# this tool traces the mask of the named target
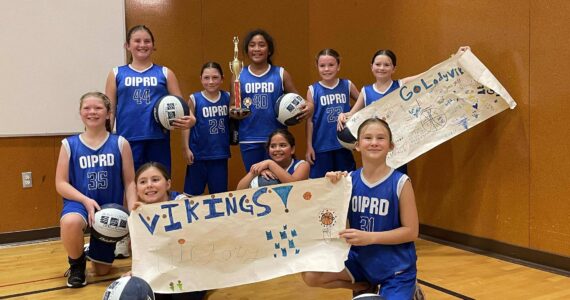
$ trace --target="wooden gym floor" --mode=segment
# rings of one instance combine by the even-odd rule
[[[416,244],[418,255],[418,279],[428,299],[570,299],[570,278],[466,251],[424,240],[418,240]],[[111,274],[104,277],[88,277],[89,284],[83,289],[70,289],[66,287],[63,275],[67,268],[66,255],[60,241],[50,241],[17,246],[0,246],[0,299],[100,299],[107,286],[121,274],[130,270],[130,259],[116,260]],[[229,299],[322,299],[331,300],[351,298],[351,293],[345,290],[328,290],[308,287],[302,282],[299,273],[263,282],[236,287],[217,290],[209,293],[208,300]]]

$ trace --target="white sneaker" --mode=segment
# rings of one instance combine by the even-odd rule
[[[126,258],[130,257],[130,236],[127,236],[115,244],[117,245],[116,246],[114,254],[115,254],[115,258]]]

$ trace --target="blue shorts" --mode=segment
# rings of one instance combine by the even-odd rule
[[[262,143],[240,143],[240,149],[243,163],[244,163],[245,170],[246,174],[250,169],[253,164],[260,162],[269,158],[265,143],[261,142]]]
[[[128,141],[131,147],[133,158],[135,172],[139,167],[148,162],[158,162],[164,165],[167,169],[170,175],[171,169],[171,161],[170,138],[164,139],[156,139],[148,140],[132,141]]]
[[[353,156],[352,151],[344,148],[340,149],[323,152],[315,153],[315,159],[314,163],[311,167],[310,172],[310,178],[317,178],[324,177],[327,172],[332,171],[354,171],[356,167],[356,164]]]
[[[389,277],[379,281],[372,278],[368,278],[363,268],[356,258],[357,254],[350,250],[347,261],[345,261],[345,265],[351,276],[355,282],[368,282],[374,285],[380,285],[379,295],[386,299],[394,300],[409,300],[413,298],[416,289],[417,271],[415,265],[414,266],[390,276]]]
[[[216,159],[214,160],[195,160],[192,165],[187,166],[185,179],[184,190],[185,193],[194,196],[203,194],[207,184],[209,193],[212,194],[226,192],[228,189],[228,159]]]
[[[114,254],[116,243],[108,243],[100,241],[92,236],[90,237],[89,250],[88,257],[91,261],[103,264],[111,265],[115,258]],[[87,226],[88,215],[85,206],[81,203],[76,201],[64,200],[63,209],[61,214],[61,218],[68,214],[77,214],[81,216]]]

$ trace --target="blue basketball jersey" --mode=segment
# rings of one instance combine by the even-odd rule
[[[367,106],[381,99],[382,98],[395,90],[400,88],[401,84],[402,83],[398,80],[393,80],[391,85],[385,91],[381,91],[377,90],[374,84],[362,87],[361,93],[364,97],[364,102],[365,106]]]
[[[109,203],[123,204],[124,193],[121,150],[125,139],[119,135],[109,134],[106,140],[98,148],[92,148],[84,143],[79,134],[65,138],[62,142],[69,156],[69,183],[79,191],[86,196],[97,201],[100,206]],[[73,201],[68,199],[64,199],[64,201]]]
[[[228,128],[229,116],[228,112],[229,108],[229,93],[221,90],[218,99],[209,99],[201,92],[196,92],[190,96],[194,104],[195,109],[196,123],[191,130],[189,144],[196,160],[209,160],[226,158],[230,158],[229,139],[229,132]]]
[[[168,135],[168,131],[163,130],[154,119],[153,114],[153,108],[157,101],[162,97],[168,94],[167,85],[167,68],[159,65],[154,65],[143,71],[139,71],[135,70],[128,65],[113,68],[117,89],[117,106],[116,123],[117,133],[130,141],[153,139],[163,139]]]
[[[314,83],[309,87],[314,103],[314,111],[312,119],[313,123],[313,129],[312,142],[313,148],[316,153],[330,151],[343,148],[338,141],[336,135],[338,114],[350,111],[350,88],[351,84],[350,80],[344,79],[339,79],[335,87],[328,87],[323,85],[319,82]]]
[[[280,67],[269,65],[268,70],[261,75],[256,75],[250,72],[249,67],[242,70],[240,77],[240,85],[242,101],[247,98],[251,98],[253,104],[249,107],[252,113],[247,117],[239,122],[239,133],[240,143],[247,142],[266,142],[269,135],[276,129],[285,127],[277,121],[274,107],[277,100],[284,92],[283,83],[283,75],[284,69]]]
[[[305,160],[292,159],[291,163],[287,169],[287,172],[292,175],[295,171],[296,169],[300,164],[305,162]]]
[[[362,168],[351,173],[352,183],[352,191],[348,217],[351,228],[372,232],[379,232],[386,231],[401,227],[399,207],[399,197],[404,184],[408,180],[408,176],[392,169],[386,177],[375,183],[369,183],[362,177]],[[368,278],[375,278],[381,280],[414,266],[416,262],[416,254],[414,242],[393,245],[381,245],[377,244],[365,246],[352,246],[351,250],[357,254],[359,264],[364,268]]]

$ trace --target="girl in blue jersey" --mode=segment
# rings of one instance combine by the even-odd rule
[[[419,224],[413,188],[407,175],[391,168],[386,163],[386,155],[394,148],[391,132],[386,122],[375,117],[362,123],[358,130],[356,149],[362,156],[362,168],[350,173],[352,184],[351,202],[348,217],[350,228],[341,231],[339,235],[352,245],[343,271],[337,273],[321,272],[309,272],[302,274],[307,285],[328,288],[349,288],[356,292],[380,285],[379,294],[387,300],[402,299],[409,300],[413,298],[416,290],[416,254],[414,242],[418,235]],[[325,176],[335,183],[342,176],[347,176],[346,172],[330,172]]]
[[[399,80],[393,80],[392,76],[396,70],[396,64],[397,62],[395,53],[390,50],[379,50],[372,56],[371,70],[376,79],[376,83],[363,87],[357,101],[350,111],[349,113],[340,113],[338,119],[337,130],[342,130],[348,118],[363,108],[381,99],[392,92],[399,89],[403,85],[419,77],[421,74],[404,78]],[[397,169],[403,173],[407,173],[407,165],[403,165]],[[470,48],[470,47],[464,46],[458,49],[457,54]]]
[[[153,64],[151,56],[154,50],[154,37],[151,31],[144,25],[138,25],[131,28],[128,32],[125,47],[132,57],[132,62],[126,65],[115,67],[108,75],[105,92],[112,102],[111,126],[116,121],[117,133],[125,137],[131,144],[135,167],[136,169],[146,162],[151,161],[157,161],[162,163],[170,170],[171,163],[170,142],[170,133],[164,130],[154,120],[152,111],[157,101],[164,96],[169,94],[181,97],[181,93],[177,79],[174,73],[166,67]],[[195,118],[191,115],[174,120],[173,127],[181,129],[188,129],[194,124]]]
[[[138,208],[140,205],[147,204],[157,203],[187,198],[187,195],[172,191],[170,191],[171,185],[171,178],[165,166],[156,162],[149,162],[141,166],[137,171],[135,175],[136,189],[138,200],[134,205],[134,209]],[[197,292],[190,292],[174,294],[161,294],[155,293],[155,300],[198,300],[203,299],[207,291],[199,291]],[[129,276],[133,275],[131,271],[123,276],[129,275]]]
[[[257,163],[252,166],[246,176],[241,179],[236,189],[242,189],[249,188],[251,183],[254,178],[260,175],[268,179],[277,179],[281,183],[286,183],[308,179],[310,166],[306,161],[296,159],[294,155],[295,151],[295,137],[286,129],[278,129],[271,133],[266,145],[268,154],[270,158]]]
[[[359,93],[355,85],[349,79],[340,79],[336,76],[340,69],[340,56],[336,50],[327,48],[320,51],[317,55],[317,68],[322,80],[309,86],[306,101],[313,103],[314,111],[311,117],[307,119],[306,126],[307,144],[306,159],[311,165],[310,178],[322,177],[329,171],[337,170],[344,171],[351,171],[355,169],[355,163],[352,152],[342,147],[336,137],[337,120],[339,114],[350,110],[350,100],[357,101]]]
[[[223,79],[223,72],[221,66],[215,62],[209,62],[203,65],[201,72],[201,80],[204,90],[190,95],[189,105],[196,118],[196,123],[190,131],[184,130],[185,137],[183,139],[185,156],[187,163],[184,192],[191,195],[199,195],[203,193],[207,184],[210,195],[211,194],[227,191],[228,181],[228,160],[230,156],[229,135],[228,125],[229,121],[229,100],[230,96],[228,92],[219,90]]]
[[[70,267],[68,273],[67,286],[74,288],[86,286],[86,256],[84,252],[84,240],[83,236],[85,229],[93,224],[95,211],[105,204],[112,203],[123,205],[125,196],[130,209],[135,201],[134,170],[130,145],[123,137],[109,133],[110,127],[111,103],[107,96],[98,92],[91,92],[82,96],[80,102],[80,115],[85,127],[85,132],[63,139],[56,170],[55,180],[57,192],[64,198],[63,208],[60,221],[61,239],[68,256]],[[99,276],[109,273],[114,257],[115,244],[106,243],[91,237],[88,256],[92,263],[94,273]]]
[[[239,140],[242,159],[246,170],[250,170],[252,165],[268,158],[264,146],[266,140],[270,133],[279,128],[285,128],[276,119],[274,108],[276,100],[285,93],[298,93],[288,72],[281,67],[272,65],[271,58],[275,51],[272,37],[265,30],[257,29],[248,33],[243,41],[243,48],[251,63],[241,71],[240,78],[241,99],[243,103],[252,103],[249,107],[251,113],[247,115],[241,115],[232,111],[230,116],[239,120]],[[312,109],[312,105],[305,105],[298,119],[304,119],[308,117]],[[232,94],[231,109],[234,102]]]

